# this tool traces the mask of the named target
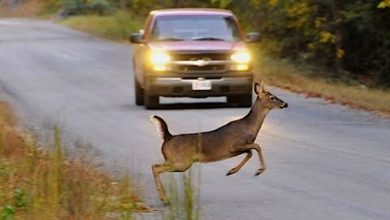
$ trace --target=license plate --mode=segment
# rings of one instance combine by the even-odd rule
[[[209,80],[196,80],[192,82],[192,90],[211,90],[212,86],[211,88],[211,81]]]

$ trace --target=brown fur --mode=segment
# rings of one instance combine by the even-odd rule
[[[163,202],[167,202],[166,194],[160,179],[159,175],[164,172],[183,172],[189,168],[195,162],[201,162],[205,163],[218,161],[234,157],[245,153],[246,157],[235,167],[228,171],[227,175],[233,174],[239,171],[244,164],[251,158],[252,154],[251,150],[255,150],[259,156],[260,166],[255,174],[256,176],[265,171],[265,165],[260,145],[254,143],[258,133],[268,112],[272,109],[277,108],[286,108],[288,104],[266,91],[262,85],[255,83],[254,90],[257,95],[256,100],[248,114],[242,118],[231,122],[219,128],[212,131],[189,134],[171,135],[164,120],[157,116],[152,116],[152,120],[154,120],[159,127],[164,141],[162,145],[162,153],[166,163],[158,164],[154,164],[152,168],[157,189]]]

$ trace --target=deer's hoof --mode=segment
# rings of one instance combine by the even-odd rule
[[[229,170],[226,174],[226,176],[229,176],[237,172],[237,170],[233,169]]]
[[[262,168],[258,170],[255,174],[255,176],[257,176],[263,173],[265,170],[266,169]]]

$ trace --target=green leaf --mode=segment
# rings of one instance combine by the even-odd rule
[[[378,4],[378,8],[383,8],[390,7],[390,0],[384,0]]]
[[[5,205],[1,211],[0,218],[2,220],[13,220],[15,215],[15,213],[16,211],[14,206],[10,205],[6,205],[6,207]]]

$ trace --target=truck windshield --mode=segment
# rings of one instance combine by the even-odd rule
[[[236,23],[232,16],[212,15],[176,15],[174,16],[163,16],[157,17],[152,33],[152,40],[161,41],[194,41],[196,40],[200,41],[204,40],[211,41],[236,41],[240,40],[240,34]]]

